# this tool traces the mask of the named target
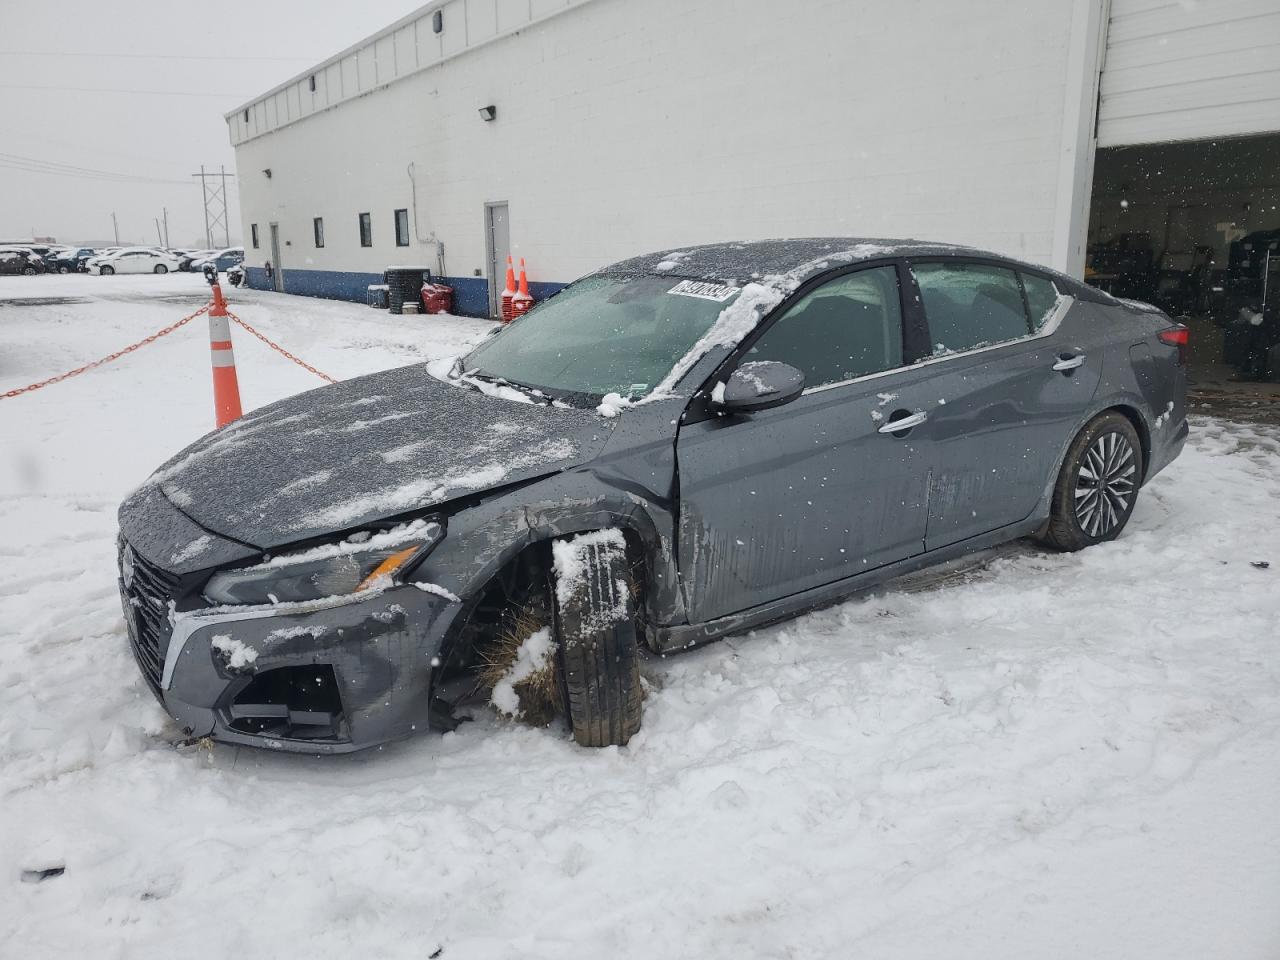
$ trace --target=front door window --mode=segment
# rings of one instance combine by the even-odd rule
[[[749,352],[749,360],[783,361],[803,371],[807,390],[903,366],[902,318],[896,268],[891,266],[869,269],[839,277],[806,294],[764,333]]]

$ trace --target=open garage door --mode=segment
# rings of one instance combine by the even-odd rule
[[[1280,131],[1280,0],[1111,0],[1099,109],[1098,146],[1105,147]]]
[[[1096,153],[1085,280],[1116,295],[1152,302],[1192,327],[1190,379],[1199,387],[1241,380],[1280,382],[1280,133],[1101,148]]]

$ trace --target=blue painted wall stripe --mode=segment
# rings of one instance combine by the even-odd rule
[[[286,269],[284,273],[284,292],[290,294],[367,303],[368,286],[383,283],[382,274],[353,272],[297,269]],[[454,288],[454,314],[481,317],[488,316],[488,286],[485,278],[469,277],[446,277],[443,281]],[[246,270],[248,286],[253,290],[271,290],[265,268],[250,267]],[[553,282],[530,282],[530,294],[537,300],[542,300],[563,288],[566,284]]]

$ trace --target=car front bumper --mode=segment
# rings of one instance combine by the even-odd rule
[[[462,602],[406,584],[376,593],[271,607],[215,608],[178,612],[163,598],[163,573],[140,564],[127,586],[122,574],[120,587],[131,647],[149,687],[187,736],[294,752],[339,753],[359,750],[426,730],[432,724],[431,680],[445,641]]]

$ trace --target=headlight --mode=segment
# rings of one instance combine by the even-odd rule
[[[217,572],[204,586],[203,595],[211,603],[232,605],[306,601],[351,594],[395,582],[414,567],[444,538],[444,524],[435,519],[415,521],[385,533],[352,537],[340,543],[327,545],[291,555],[286,554],[253,566]]]

